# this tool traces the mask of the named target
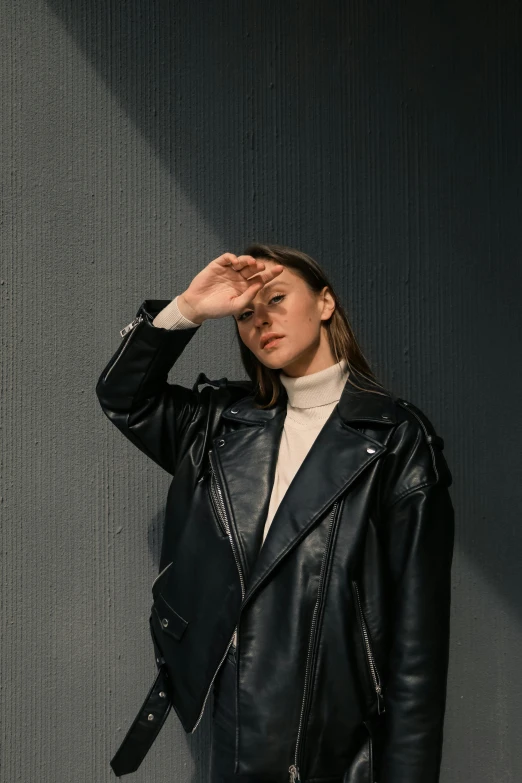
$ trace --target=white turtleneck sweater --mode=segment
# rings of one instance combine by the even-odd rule
[[[279,448],[278,457],[267,517],[265,523],[262,542],[263,544],[278,507],[287,489],[320,431],[339,400],[349,374],[346,360],[342,358],[339,363],[330,366],[318,372],[298,377],[290,377],[281,370],[280,379],[288,395],[287,410]],[[169,329],[194,327],[199,325],[183,316],[176,304],[177,296],[153,320],[153,326]],[[237,630],[234,635],[233,644],[237,645]]]

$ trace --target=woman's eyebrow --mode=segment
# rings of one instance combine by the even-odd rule
[[[282,286],[286,286],[289,284],[285,281],[280,281],[276,278],[264,286],[263,291],[269,290],[272,287]]]

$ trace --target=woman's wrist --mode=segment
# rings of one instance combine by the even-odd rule
[[[153,326],[169,330],[174,329],[180,329],[193,328],[200,324],[191,320],[182,313],[177,304],[179,297],[174,297],[165,308],[160,311],[152,321]]]
[[[199,314],[197,310],[186,298],[184,293],[177,296],[177,305],[180,312],[184,317],[195,323],[200,324],[204,322],[205,318]]]

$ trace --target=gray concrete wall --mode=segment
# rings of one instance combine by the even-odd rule
[[[519,3],[456,2],[230,3],[2,0],[0,17],[2,222],[1,227],[1,546],[0,775],[2,783],[101,783],[115,778],[108,764],[152,680],[154,666],[147,622],[169,477],[128,443],[104,418],[94,393],[94,384],[143,298],[176,296],[202,266],[226,250],[238,253],[253,238],[302,247],[324,265],[342,296],[363,347],[382,381],[426,411],[445,440],[456,516],[451,659],[442,782],[513,783],[522,777],[520,749],[522,622],[520,597],[522,384],[520,310],[521,21]],[[173,714],[133,781],[204,781],[208,770],[209,706],[195,735],[186,735]],[[230,323],[207,322],[176,366],[176,381],[190,386],[201,369],[211,377],[243,377]]]

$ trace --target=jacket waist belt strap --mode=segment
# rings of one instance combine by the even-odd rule
[[[170,711],[172,703],[169,678],[164,665],[161,665],[151,688],[144,702],[121,744],[110,763],[115,774],[119,777],[137,770],[159,733]]]

